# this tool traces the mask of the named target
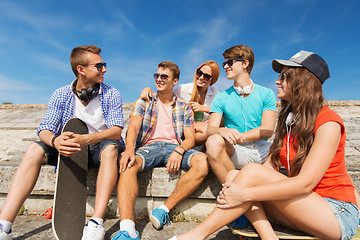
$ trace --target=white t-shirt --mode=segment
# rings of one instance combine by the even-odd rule
[[[174,94],[178,97],[185,101],[189,102],[190,101],[193,89],[193,84],[195,83],[188,83],[186,84],[181,84],[174,89]],[[215,97],[219,92],[216,86],[214,85],[212,85],[208,87],[208,89],[205,98],[204,106],[212,107],[211,106],[211,105]],[[210,114],[206,113],[204,113],[204,116],[202,120],[200,121],[205,122],[209,120]]]
[[[87,127],[88,127],[89,133],[93,133],[102,131],[107,129],[107,127],[105,123],[105,118],[104,118],[100,100],[100,96],[98,93],[98,95],[91,99],[87,106],[84,106],[79,99],[75,95],[74,108],[74,113],[73,117],[75,118],[79,118],[81,120],[86,123]]]

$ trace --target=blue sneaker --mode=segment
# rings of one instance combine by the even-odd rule
[[[125,231],[120,231],[116,232],[112,239],[113,240],[140,240],[138,231],[136,231],[137,237],[135,238],[131,238],[128,232],[124,230]]]
[[[168,213],[165,210],[157,208],[153,210],[150,216],[150,220],[154,228],[158,230],[163,228],[164,225],[170,222],[170,218]]]
[[[244,214],[242,215],[233,221],[232,226],[234,228],[245,228],[249,227],[250,223]]]

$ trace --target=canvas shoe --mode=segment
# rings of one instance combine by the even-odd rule
[[[90,219],[88,223],[84,228],[83,231],[83,235],[81,240],[104,240],[105,236],[105,230],[103,226],[99,224],[95,221],[91,219]]]
[[[170,239],[168,240],[177,240],[177,238],[178,237],[174,236]]]
[[[127,231],[119,231],[115,233],[115,234],[111,240],[140,240],[138,231],[136,231],[137,237],[133,238],[132,239]]]
[[[164,210],[159,208],[157,208],[153,210],[150,216],[150,220],[154,228],[160,230],[158,229],[162,229],[164,225],[170,222],[170,218],[168,213]]]
[[[12,235],[12,231],[9,232],[11,233],[6,233],[5,231],[1,229],[0,232],[0,240],[11,240],[13,239]]]

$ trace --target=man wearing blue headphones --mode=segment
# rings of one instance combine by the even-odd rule
[[[234,81],[234,85],[217,95],[212,103],[210,112],[211,114],[208,124],[207,132],[208,138],[206,144],[207,153],[210,165],[221,183],[225,183],[225,178],[228,172],[233,169],[241,169],[246,163],[253,162],[261,163],[265,162],[271,144],[266,140],[272,136],[276,119],[276,106],[275,97],[273,91],[252,82],[250,75],[255,60],[254,53],[250,47],[243,45],[237,45],[226,50],[223,54],[225,61],[223,65],[227,75],[227,78]],[[224,127],[220,127],[222,123],[223,118]]]
[[[37,131],[40,140],[30,144],[26,151],[15,175],[0,215],[0,240],[12,240],[12,224],[20,208],[32,190],[37,180],[40,169],[43,164],[57,165],[58,155],[71,156],[80,151],[83,146],[89,145],[89,167],[99,167],[99,171],[97,181],[95,209],[92,217],[84,230],[82,240],[91,239],[104,239],[103,217],[110,197],[117,180],[118,172],[117,162],[119,153],[123,151],[124,147],[121,135],[124,123],[122,109],[122,100],[119,91],[103,83],[106,66],[100,55],[101,49],[93,45],[80,46],[73,49],[70,58],[71,67],[76,77],[74,82],[56,90],[51,97],[46,114]],[[66,122],[72,118],[78,118],[87,124],[89,134],[80,135],[69,132],[61,132]]]

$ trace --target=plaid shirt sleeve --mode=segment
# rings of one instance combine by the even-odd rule
[[[66,108],[64,113],[64,108],[61,106],[64,104],[64,100],[62,100],[67,98],[68,92],[66,91],[66,87],[62,87],[62,88],[57,89],[53,94],[49,102],[47,111],[43,120],[40,124],[39,128],[37,129],[37,133],[38,135],[40,131],[45,130],[49,130],[53,133],[58,135],[62,124],[63,119],[63,115],[70,115],[73,113],[66,113],[66,111],[71,111],[70,109]]]
[[[194,126],[194,114],[190,105],[191,104],[186,104],[184,107],[184,128],[193,128]]]
[[[140,98],[135,102],[133,110],[131,113],[131,115],[138,115],[143,117],[145,113],[146,105],[146,104],[145,100],[144,100]]]
[[[124,123],[122,105],[122,99],[120,94],[118,90],[109,86],[102,84],[102,92],[100,93],[102,106],[105,120],[108,128],[115,126],[124,127]]]

